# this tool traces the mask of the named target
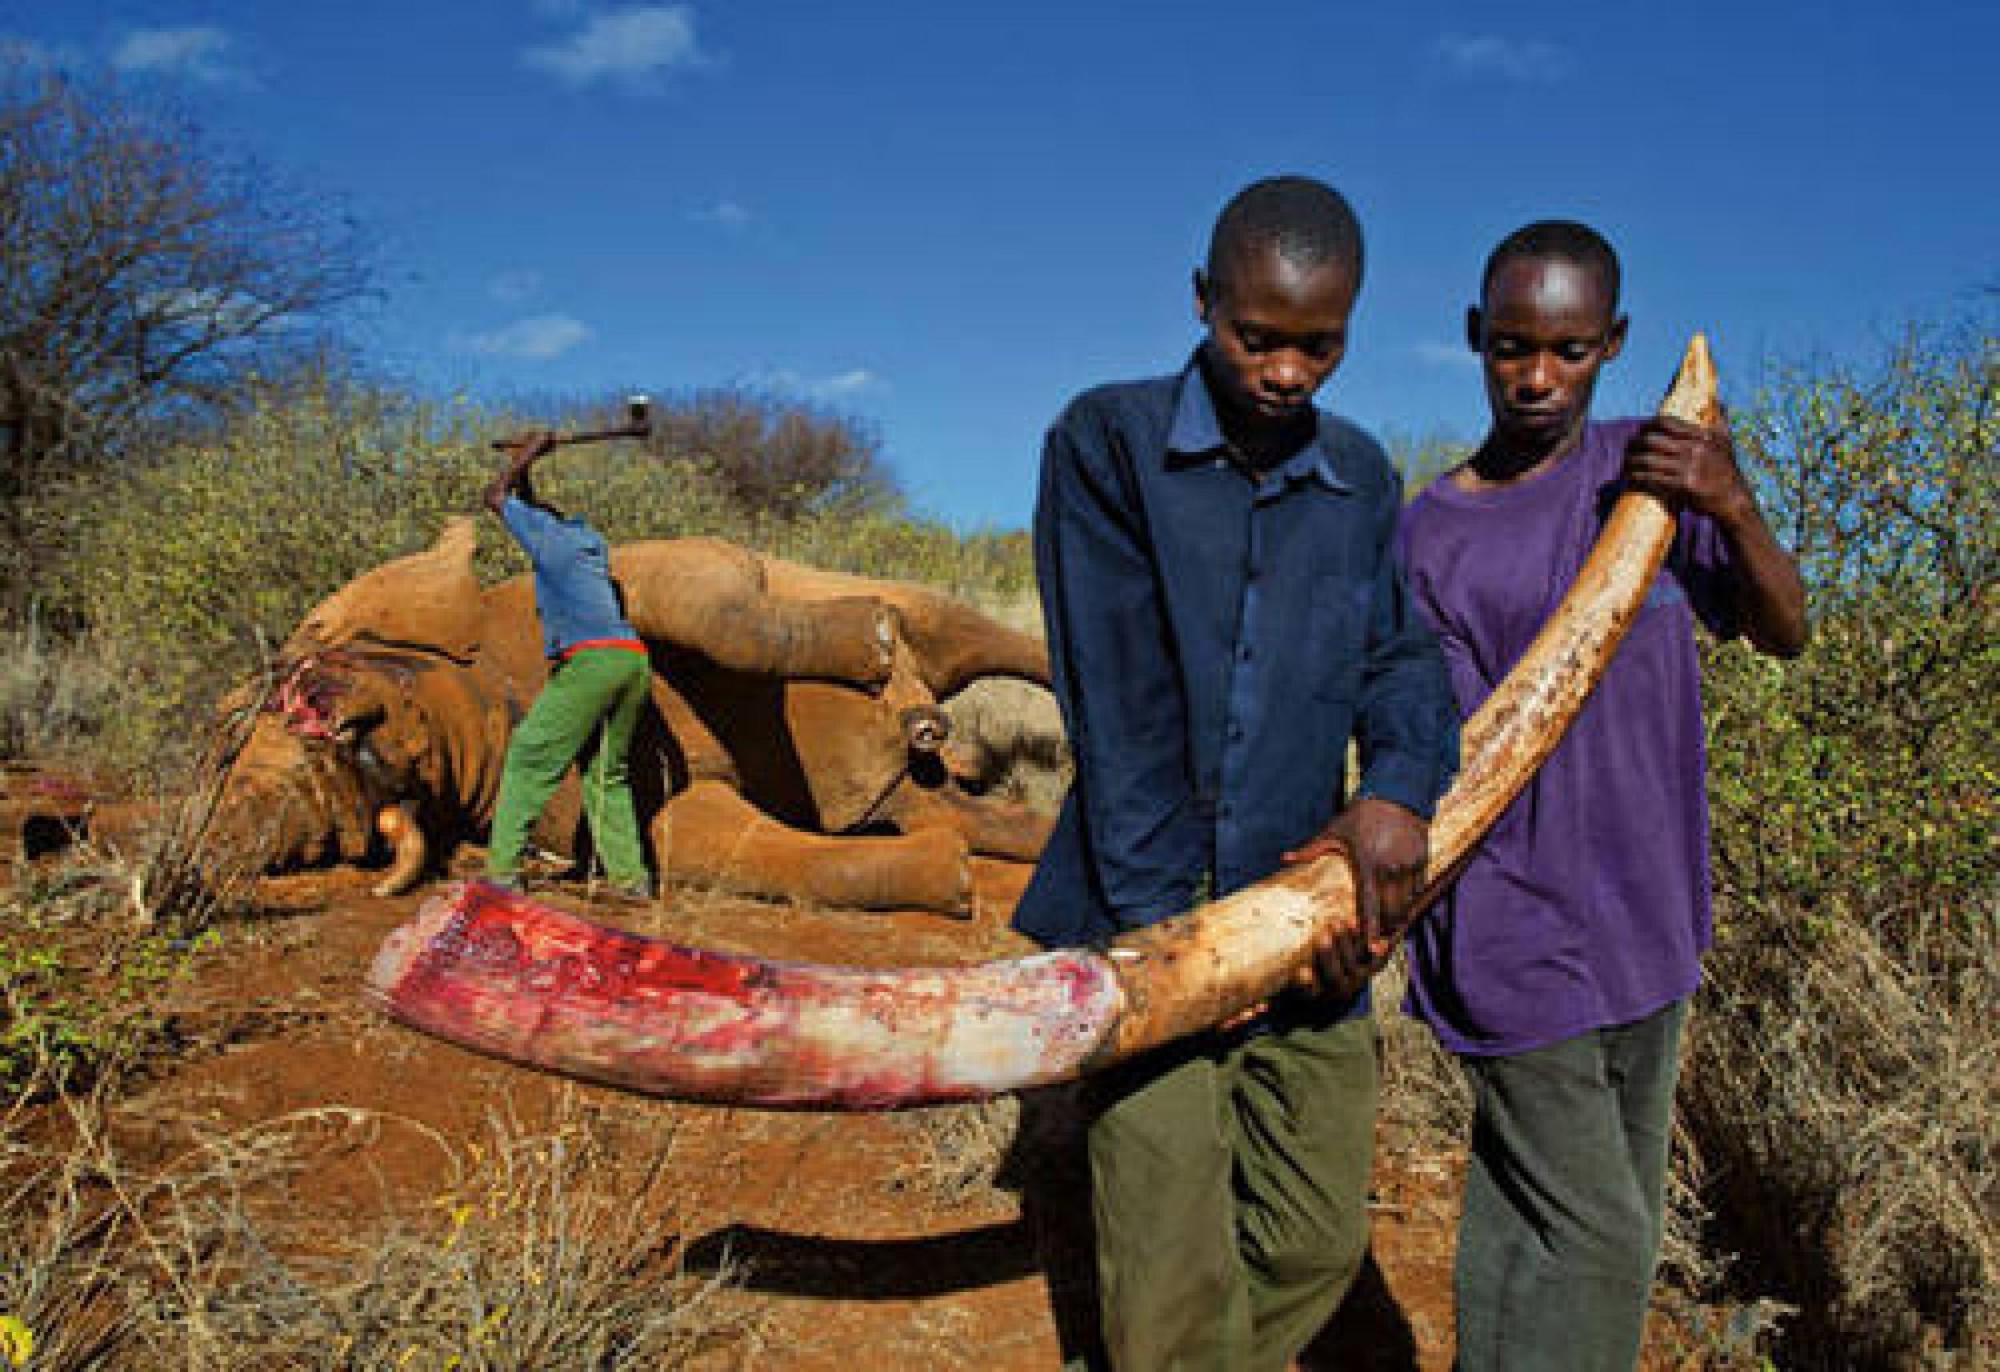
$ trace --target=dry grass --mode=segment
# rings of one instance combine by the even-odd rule
[[[0,1224],[14,1244],[0,1272],[0,1309],[33,1337],[35,1369],[274,1369],[407,1367],[480,1369],[673,1368],[716,1355],[739,1364],[754,1352],[757,1313],[730,1292],[731,1273],[684,1274],[678,1246],[687,1200],[666,1182],[673,1133],[648,1118],[644,1144],[567,1095],[544,1128],[496,1114],[483,1141],[459,1148],[431,1134],[445,1181],[413,1222],[403,1210],[337,1218],[340,1228],[309,1229],[290,1209],[288,1183],[322,1158],[363,1148],[387,1131],[423,1128],[409,1121],[330,1105],[226,1132],[204,1130],[168,1160],[145,1165],[119,1151],[103,1096],[63,1096],[61,1119],[30,1129],[18,1108],[0,1136]]]
[[[1711,1206],[1710,1237],[1735,1257],[1725,1287],[1780,1295],[1798,1310],[1784,1325],[1786,1366],[1860,1368],[1955,1365],[1948,1358],[2000,1359],[2000,1023],[2000,951],[1991,917],[1975,915],[1962,926],[1971,946],[1953,976],[1920,974],[1861,925],[1844,922],[1761,929],[1755,938],[1724,939],[1694,1020],[1680,1102],[1694,1182]]]
[[[925,1197],[943,1207],[957,1207],[991,1192],[1015,1148],[1022,1115],[1020,1100],[1009,1096],[979,1103],[905,1111],[894,1118],[912,1144],[912,1155],[897,1165],[889,1176],[892,1188]]]
[[[117,677],[100,646],[58,638],[34,625],[0,633],[0,760],[33,757],[45,760],[85,752],[95,736],[99,725],[116,706]]]
[[[1424,1024],[1402,1013],[1401,1006],[1408,977],[1406,954],[1400,949],[1387,968],[1375,978],[1372,992],[1381,1040],[1381,1114],[1393,1135],[1409,1150],[1433,1155],[1461,1150],[1469,1134],[1473,1101],[1460,1067]]]

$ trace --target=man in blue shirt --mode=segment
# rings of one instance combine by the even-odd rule
[[[570,765],[597,734],[596,748],[583,777],[583,801],[592,839],[616,897],[650,900],[650,883],[628,778],[628,754],[632,734],[648,697],[651,677],[648,650],[625,616],[610,574],[606,540],[581,517],[568,517],[537,499],[530,476],[531,466],[556,445],[551,435],[535,432],[510,443],[506,460],[484,494],[485,505],[497,514],[530,558],[550,675],[545,686],[510,738],[488,850],[487,873],[497,884],[519,886],[519,863],[532,827]]]
[[[1283,862],[1342,850],[1356,870],[1357,919],[1321,947],[1302,984],[1247,1021],[1145,1061],[1120,1076],[1088,1133],[1104,1344],[1116,1369],[1282,1369],[1333,1312],[1364,1255],[1377,1065],[1364,985],[1422,877],[1429,817],[1457,748],[1450,686],[1431,633],[1412,613],[1390,552],[1402,496],[1382,449],[1356,425],[1316,410],[1311,399],[1341,360],[1363,267],[1359,224],[1337,191],[1303,177],[1252,184],[1224,208],[1194,287],[1206,339],[1179,375],[1097,388],[1073,400],[1047,436],[1035,526],[1037,564],[1058,697],[1076,761],[1075,782],[1014,923],[1046,946],[1089,944],[1267,876]],[[1343,809],[1349,741],[1359,746],[1360,789]]]

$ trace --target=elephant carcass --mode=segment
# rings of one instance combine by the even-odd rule
[[[1319,931],[1351,922],[1355,896],[1346,860],[1337,855],[1294,867],[1188,914],[1121,936],[1104,949],[1067,950],[965,968],[872,970],[791,965],[684,948],[599,926],[471,882],[441,895],[383,943],[368,976],[368,996],[398,1020],[455,1042],[518,1062],[651,1094],[770,1106],[881,1108],[966,1099],[1069,1079],[1210,1026],[1283,988],[1308,958]],[[1547,626],[1463,730],[1461,771],[1433,821],[1427,893],[1446,882],[1554,748],[1602,675],[1657,577],[1673,533],[1673,518],[1655,497],[1635,491],[1620,496],[1587,563]],[[1704,338],[1694,337],[1661,412],[1710,426],[1720,422],[1714,371]]]
[[[707,538],[628,544],[613,551],[612,570],[633,621],[653,651],[653,709],[634,742],[633,789],[663,869],[742,890],[843,904],[965,911],[969,897],[968,853],[1031,859],[1046,835],[1046,823],[1023,810],[967,793],[934,756],[908,742],[913,717],[930,724],[939,698],[988,673],[1047,681],[1042,645],[923,588],[816,572]],[[371,571],[317,606],[285,644],[265,707],[225,780],[220,832],[264,869],[364,858],[387,843],[393,864],[378,890],[398,893],[416,882],[442,847],[484,830],[493,813],[508,736],[546,679],[531,581],[524,576],[482,591],[470,567],[476,534],[471,521],[454,521],[430,550]],[[580,793],[573,777],[544,812],[535,837],[542,846],[573,857],[581,831]]]

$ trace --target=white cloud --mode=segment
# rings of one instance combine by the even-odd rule
[[[692,7],[676,4],[625,8],[592,15],[581,28],[564,40],[527,49],[522,58],[527,65],[548,71],[572,86],[582,86],[604,78],[636,85],[651,84],[671,70],[703,65],[708,59],[698,46]]]
[[[751,372],[738,383],[752,390],[788,393],[823,402],[843,399],[860,393],[886,389],[887,382],[867,368],[857,368],[813,379],[787,368],[765,368]]]
[[[1413,345],[1410,350],[1418,359],[1432,365],[1476,369],[1479,365],[1479,356],[1463,343],[1456,344],[1432,340],[1426,340]]]
[[[458,341],[462,347],[485,355],[533,361],[545,361],[554,358],[586,341],[591,335],[590,329],[580,321],[564,314],[547,314],[520,319],[494,330],[460,337]]]
[[[0,64],[17,65],[26,70],[41,70],[71,65],[78,61],[78,54],[73,50],[14,35],[0,35]]]
[[[248,73],[230,59],[233,40],[224,30],[210,26],[190,26],[173,28],[131,30],[115,46],[110,57],[111,65],[118,71],[175,75],[214,85],[242,85],[251,83]]]
[[[1524,83],[1552,82],[1566,76],[1572,67],[1570,54],[1558,45],[1541,40],[1505,38],[1493,35],[1453,35],[1439,39],[1437,54],[1450,69],[1467,75],[1493,76]]]
[[[711,205],[692,211],[689,216],[697,222],[732,229],[744,227],[753,219],[752,212],[735,200],[723,199]]]
[[[874,388],[879,384],[879,379],[869,369],[856,368],[822,379],[808,388],[817,397],[829,398],[847,395]]]
[[[518,303],[538,294],[543,284],[543,279],[540,273],[530,269],[509,269],[498,274],[487,285],[488,294],[496,300],[506,303]]]

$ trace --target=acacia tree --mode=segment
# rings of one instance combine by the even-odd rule
[[[665,399],[654,418],[651,448],[661,455],[689,459],[708,471],[742,512],[785,520],[838,509],[854,513],[895,509],[902,496],[881,457],[879,440],[866,424],[803,400],[748,388],[707,389]]]
[[[254,164],[214,153],[195,128],[130,101],[108,83],[85,85],[18,64],[0,72],[0,528],[18,555],[25,531],[23,505],[50,477],[132,457],[137,436],[157,424],[213,414],[248,370],[270,364],[316,337],[331,312],[368,291],[371,275],[354,226],[311,201],[282,194]],[[8,567],[9,601],[18,596],[15,567]]]

